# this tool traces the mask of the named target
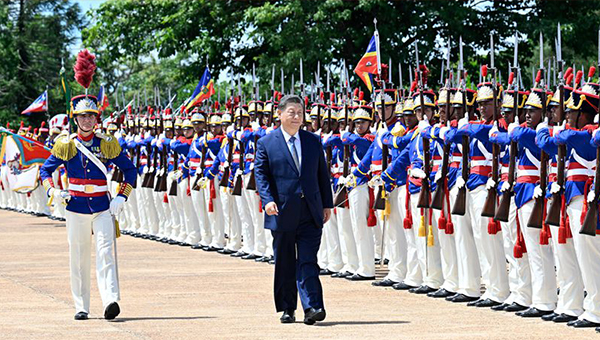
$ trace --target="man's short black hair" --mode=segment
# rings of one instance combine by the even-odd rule
[[[278,110],[283,111],[284,111],[289,104],[298,104],[302,106],[304,109],[304,103],[302,99],[299,96],[295,95],[285,95],[280,101],[278,105]]]

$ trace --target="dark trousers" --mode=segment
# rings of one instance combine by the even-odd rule
[[[298,293],[304,310],[311,307],[316,308],[324,308],[322,287],[319,278],[319,267],[317,263],[317,255],[320,245],[322,230],[314,222],[305,200],[303,198],[301,206],[301,220],[295,231],[272,231],[275,266],[274,289],[275,304],[278,312],[289,310],[296,310]]]

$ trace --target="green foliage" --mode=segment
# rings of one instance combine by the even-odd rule
[[[75,34],[83,24],[79,6],[67,0],[5,1],[0,2],[0,82],[0,122],[10,122],[14,124],[23,118],[36,127],[45,118],[43,113],[35,114],[28,118],[19,114],[48,87],[49,91],[50,111],[51,115],[64,112],[64,98],[58,81],[62,58],[68,61],[68,46],[76,40]]]

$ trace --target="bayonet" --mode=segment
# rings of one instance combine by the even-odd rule
[[[301,95],[303,99],[305,95],[305,87],[303,73],[303,61],[301,57],[300,62],[300,83]]]
[[[282,69],[280,69],[281,73],[281,93],[283,96],[285,92],[284,89],[284,70]]]

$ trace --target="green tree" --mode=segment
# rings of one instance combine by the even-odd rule
[[[68,46],[77,40],[77,33],[83,22],[78,5],[66,0],[59,0],[11,1],[5,0],[0,3],[0,61],[0,121],[16,123],[23,118],[34,126],[38,126],[41,120],[45,119],[44,114],[34,114],[28,118],[19,114],[48,87],[49,91],[50,109],[51,114],[64,112],[64,98],[60,89],[58,78],[62,58],[66,61],[69,57]]]

